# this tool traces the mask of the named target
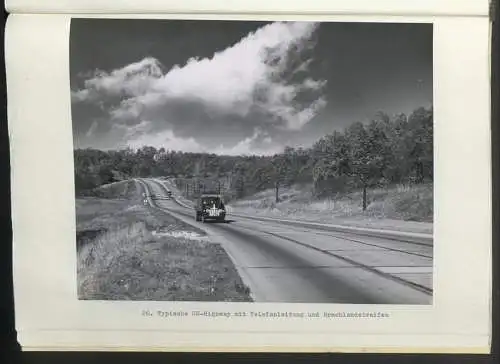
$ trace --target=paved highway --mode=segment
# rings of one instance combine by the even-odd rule
[[[232,259],[242,278],[249,287],[256,302],[383,304],[432,304],[432,277],[433,251],[432,242],[427,239],[388,236],[335,229],[331,227],[272,219],[262,219],[257,217],[227,216],[228,223],[203,223],[195,221],[193,209],[177,195],[175,187],[163,181],[151,179],[136,180],[147,196],[147,202],[156,208],[161,209],[190,224],[195,225],[207,232],[211,240],[221,244]],[[151,199],[152,195],[166,196],[168,190],[173,191],[173,199]]]

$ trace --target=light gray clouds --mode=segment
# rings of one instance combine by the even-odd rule
[[[268,154],[278,152],[281,147],[272,141],[276,133],[297,132],[317,115],[327,103],[322,93],[327,81],[314,79],[308,72],[310,60],[308,51],[315,45],[310,42],[318,25],[314,23],[292,23],[274,23],[264,26],[209,58],[198,59],[195,55],[184,64],[174,66],[167,70],[156,58],[146,57],[136,62],[108,72],[96,71],[84,80],[83,87],[72,92],[72,104],[100,105],[106,117],[95,120],[83,137],[92,138],[96,130],[114,134],[114,138],[120,140],[119,144],[135,147],[146,145],[186,151],[209,151],[222,154]],[[98,127],[95,123],[107,123],[110,125]],[[199,133],[202,128],[207,133]]]

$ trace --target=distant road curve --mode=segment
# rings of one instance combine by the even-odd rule
[[[212,240],[221,244],[227,251],[244,280],[250,288],[256,301],[267,302],[285,302],[383,304],[432,304],[432,282],[433,248],[425,234],[406,234],[398,232],[381,232],[374,229],[353,229],[314,223],[258,217],[249,217],[231,214],[229,223],[197,223],[194,218],[194,210],[176,194],[176,190],[165,185],[164,181],[149,179],[137,179],[138,183],[145,192],[149,204],[206,231]],[[172,190],[173,198],[169,200],[152,200],[149,195],[166,195],[167,190]]]

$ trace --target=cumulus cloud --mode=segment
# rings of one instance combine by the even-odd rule
[[[182,138],[175,136],[171,130],[163,130],[165,131],[160,131],[153,134],[149,133],[145,134],[136,134],[127,139],[126,146],[136,149],[146,145],[158,148],[164,147],[167,150],[181,150],[185,152],[205,152],[204,148],[193,138]]]
[[[282,151],[282,147],[280,145],[274,144],[272,139],[267,133],[263,131],[258,128],[256,128],[253,135],[242,140],[232,147],[228,147],[221,144],[211,152],[218,154],[225,155],[252,155],[257,151],[262,155],[272,155],[278,153]]]
[[[150,58],[145,58],[142,61],[128,65],[120,69],[114,70],[108,73],[103,71],[98,70],[93,73],[90,78],[86,79],[84,83],[84,88],[72,93],[72,100],[76,102],[91,101],[98,101],[104,97],[133,97],[149,93],[151,88],[152,82],[162,76],[162,70],[160,64],[156,59]]]
[[[97,103],[106,100],[110,120],[115,124],[130,128],[132,133],[124,133],[125,138],[138,142],[149,142],[165,140],[184,142],[179,149],[194,148],[197,141],[185,131],[193,129],[186,124],[203,125],[224,121],[224,128],[231,122],[239,122],[247,134],[232,149],[251,152],[249,148],[261,137],[263,128],[276,128],[284,130],[299,130],[312,119],[326,104],[321,95],[326,81],[313,79],[307,72],[311,61],[307,56],[312,36],[317,27],[315,23],[297,22],[285,23],[279,22],[267,25],[248,35],[235,44],[209,58],[200,59],[196,58],[189,59],[183,66],[177,65],[166,71],[159,61],[153,58],[146,58],[140,61],[109,72],[97,71],[85,81],[82,89],[72,92],[73,103]],[[147,130],[142,120],[150,120]]]
[[[121,126],[116,127],[125,133],[126,144],[122,146],[130,147],[134,149],[140,148],[145,145],[168,150],[181,150],[185,152],[212,153],[223,155],[251,155],[255,154],[266,155],[272,155],[282,151],[281,146],[274,144],[272,138],[265,132],[257,128],[254,131],[253,135],[240,141],[235,144],[229,145],[222,143],[213,148],[209,148],[196,141],[193,137],[185,138],[177,136],[170,130],[165,130],[151,133],[151,123],[147,121],[143,121],[133,127],[127,129]]]

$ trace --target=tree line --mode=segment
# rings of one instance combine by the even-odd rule
[[[87,194],[97,186],[134,177],[153,177],[166,176],[177,179],[181,184],[191,180],[191,185],[198,186],[205,181],[215,181],[218,186],[223,186],[228,199],[239,198],[270,188],[275,188],[278,201],[280,186],[312,183],[315,195],[319,197],[330,196],[350,190],[362,189],[364,193],[364,205],[366,209],[366,190],[371,187],[399,184],[417,184],[433,181],[433,112],[432,108],[418,108],[408,115],[402,114],[391,117],[381,111],[366,123],[357,122],[342,131],[336,131],[323,137],[309,148],[285,147],[282,153],[271,156],[228,156],[205,153],[189,153],[146,146],[136,150],[129,149],[110,151],[91,149],[78,149],[74,151],[75,171],[75,185],[77,194]]]

